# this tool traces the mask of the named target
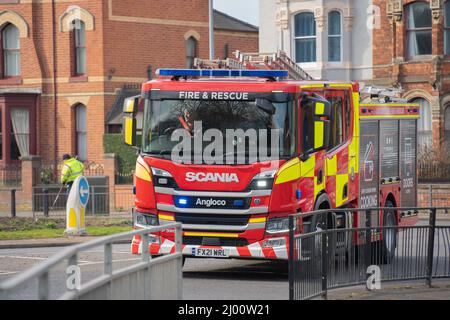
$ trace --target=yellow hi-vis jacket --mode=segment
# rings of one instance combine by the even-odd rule
[[[75,181],[76,178],[82,175],[84,170],[84,166],[82,162],[79,161],[74,158],[70,158],[72,159],[65,160],[64,163],[61,173],[61,183],[64,184]]]

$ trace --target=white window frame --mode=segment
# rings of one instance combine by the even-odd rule
[[[307,68],[309,67],[313,67],[317,66],[318,56],[317,58],[318,41],[317,26],[316,21],[315,24],[315,35],[313,36],[301,36],[297,37],[295,34],[296,25],[295,24],[295,18],[297,15],[306,14],[312,14],[315,21],[315,17],[314,12],[310,11],[302,11],[296,13],[292,15],[292,23],[293,29],[292,27],[293,51],[293,55],[294,59],[297,64],[301,64],[302,66]],[[296,44],[297,40],[305,40],[308,39],[314,39],[315,41],[315,59],[314,61],[306,62],[297,62],[296,59],[297,56],[296,51]]]
[[[198,47],[198,41],[195,37],[191,36],[186,40],[186,67],[189,68],[194,68],[194,62],[197,55]]]
[[[3,78],[15,77],[19,77],[21,74],[21,52],[20,33],[19,29],[13,24],[7,24],[1,31],[2,38],[3,70]],[[6,37],[5,35],[8,29],[13,29],[11,28],[15,28],[17,32],[17,38],[18,48],[7,48]],[[12,73],[8,72],[8,64],[10,63],[8,60],[8,54],[12,52],[13,53],[18,53],[18,63],[15,67]]]
[[[327,45],[328,49],[327,60],[330,64],[338,64],[342,63],[343,59],[343,16],[341,11],[336,9],[335,9],[328,12],[328,28],[327,41],[328,41]],[[330,32],[330,17],[331,13],[333,13],[336,12],[339,14],[340,32],[338,35],[331,35]],[[339,60],[333,61],[330,60],[330,38],[339,38]]]
[[[428,54],[421,54],[415,53],[411,56],[409,46],[411,45],[409,42],[409,36],[411,33],[415,33],[423,31],[429,31],[432,38],[432,26],[433,28],[432,15],[430,21],[430,27],[422,27],[420,28],[416,27],[412,29],[409,28],[410,10],[413,10],[414,6],[421,3],[425,5],[430,5],[430,3],[425,1],[415,1],[417,2],[412,2],[406,5],[405,10],[406,17],[405,34],[405,42],[406,56],[408,60],[422,59],[431,57],[432,53],[432,43],[431,46],[431,52]],[[431,13],[431,7],[430,10]]]
[[[421,134],[426,133],[430,135],[430,139],[426,145],[427,148],[431,148],[433,144],[433,124],[432,107],[430,101],[428,101],[428,99],[421,97],[415,97],[410,100],[410,103],[415,103],[420,105],[420,119],[418,120],[417,127],[418,136],[418,140],[422,139]],[[428,124],[429,128],[429,130],[423,130],[427,128],[427,124],[424,122],[427,120],[424,116],[425,109],[423,106],[422,101],[427,103],[428,105],[428,110],[429,114],[426,114],[427,118],[429,117],[430,121]],[[418,141],[419,145],[421,141]]]
[[[82,20],[78,20],[74,22],[75,27],[73,31],[74,33],[74,39],[75,61],[75,75],[79,76],[87,74],[87,62],[86,29],[86,25]],[[80,45],[79,43],[80,33],[83,32],[84,44]],[[84,56],[79,54],[79,50],[84,50]],[[80,69],[81,66],[84,66],[83,70]],[[85,59],[82,63],[81,59]]]
[[[76,153],[78,156],[80,161],[84,161],[87,160],[87,142],[88,144],[87,137],[87,107],[83,104],[78,104],[75,108],[75,119],[76,149]],[[80,129],[79,128],[79,110],[83,107],[85,116],[84,121],[84,127],[85,127],[84,131]],[[84,158],[82,152],[80,152],[81,148],[79,141],[81,135],[82,136],[84,135],[85,140],[83,153],[84,151]]]

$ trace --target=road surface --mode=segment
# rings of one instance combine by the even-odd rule
[[[280,299],[288,299],[288,277],[286,264],[268,261],[201,259],[187,259],[183,271],[183,299],[194,300],[200,299],[205,300]],[[0,250],[0,282],[44,260],[62,248],[31,248],[29,249],[6,249]],[[78,258],[81,268],[82,281],[83,283],[101,274],[103,270],[103,255],[100,249],[83,252]],[[114,245],[113,264],[115,270],[141,259],[129,253],[130,245]],[[65,281],[65,272],[66,264],[53,268],[50,277],[52,298],[63,292]],[[12,298],[16,299],[35,299],[36,284],[32,284],[29,288],[25,288]]]

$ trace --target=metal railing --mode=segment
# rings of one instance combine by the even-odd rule
[[[33,295],[40,300],[57,299],[65,300],[130,299],[182,299],[182,231],[180,222],[167,225],[132,231],[102,238],[86,243],[68,247],[43,262],[0,284],[0,299],[15,299],[20,290],[29,290],[28,285],[38,282]],[[117,241],[139,235],[142,237],[142,248],[149,248],[149,234],[171,229],[175,231],[176,250],[173,254],[152,258],[148,250],[142,250],[141,261],[130,265],[128,259],[126,268],[114,270],[113,265],[113,244]],[[82,267],[82,261],[78,259],[81,253],[101,246],[103,247],[104,262],[101,274],[85,283],[80,283],[78,288],[67,288],[69,276],[68,271]],[[56,275],[52,277],[51,270],[56,268],[67,261],[67,268],[55,270]],[[58,284],[56,288],[50,288],[56,283]]]
[[[65,216],[66,212],[66,206],[68,195],[64,188],[58,196],[60,186],[56,185],[42,186],[33,188],[33,193],[31,197],[31,201],[23,199],[22,191],[15,189],[0,190],[1,201],[0,202],[0,217],[12,216],[27,217],[34,216],[32,217],[42,216],[49,217]],[[114,192],[109,192],[107,187],[103,186],[90,186],[90,196],[86,211],[86,215],[109,215],[130,213],[134,205],[134,194],[131,186]]]
[[[62,169],[64,165],[62,159],[61,161],[42,161],[40,165],[37,169],[37,171],[39,182],[38,184],[46,184],[59,183],[60,178]],[[84,167],[83,176],[104,176],[104,169],[103,165],[95,162],[84,162]]]
[[[375,208],[371,209],[344,209],[324,210],[290,216],[289,259],[289,296],[291,300],[311,299],[320,296],[326,298],[328,290],[367,283],[369,275],[374,271],[380,282],[425,279],[430,286],[433,278],[450,278],[450,223],[437,224],[436,219],[437,211],[450,209],[448,208]],[[398,226],[391,217],[401,210],[429,212],[429,222],[424,224]],[[356,228],[333,227],[337,217],[353,226],[355,221]],[[304,222],[303,226],[309,228],[306,233],[297,234],[297,221],[300,216]],[[386,220],[385,224],[379,225],[380,217]]]
[[[122,185],[133,184],[134,178],[134,169],[128,172],[121,172],[117,171],[115,174],[115,183],[119,185]]]
[[[450,164],[446,163],[432,162],[423,163],[425,162],[420,162],[417,166],[418,177],[419,183],[448,183],[450,180]]]
[[[4,167],[0,167],[0,188],[20,187],[21,185],[22,176],[21,165],[9,165]]]
[[[434,185],[431,184],[427,186],[422,184],[418,189],[417,193],[417,197],[418,205],[424,207],[422,206],[433,207],[450,207],[450,184]],[[449,213],[450,211],[445,212]]]

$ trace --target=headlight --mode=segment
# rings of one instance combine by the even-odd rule
[[[157,226],[159,225],[159,221],[157,216],[152,214],[135,213],[135,218],[134,225],[140,227],[146,227]]]
[[[265,171],[258,174],[254,177],[250,185],[250,190],[265,190],[272,189],[273,185],[274,177],[277,172],[277,170],[273,170],[269,171]]]
[[[176,187],[176,183],[172,175],[172,174],[165,170],[157,168],[152,167],[151,169],[153,177],[154,177],[154,185],[158,187],[174,188]]]
[[[289,218],[287,217],[285,218],[272,218],[268,220],[266,228],[267,233],[284,233],[289,232]]]
[[[269,171],[265,171],[258,174],[253,178],[254,180],[257,179],[273,179],[276,174],[278,170],[271,170]]]
[[[157,168],[152,167],[151,170],[152,170],[152,174],[155,176],[168,177],[172,177],[172,175],[167,171]]]

